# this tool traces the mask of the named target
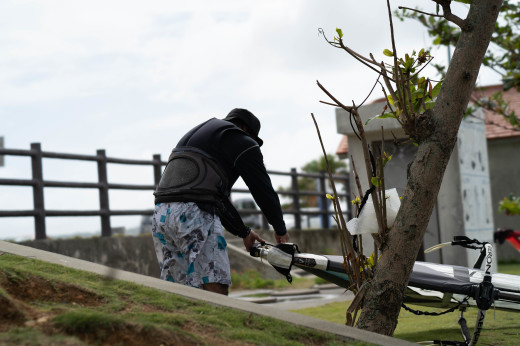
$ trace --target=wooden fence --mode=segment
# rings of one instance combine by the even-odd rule
[[[161,177],[163,167],[168,162],[162,161],[159,154],[153,155],[152,160],[138,160],[107,157],[105,150],[97,150],[96,156],[49,152],[42,151],[40,143],[32,143],[30,150],[0,148],[0,157],[4,155],[19,156],[27,156],[31,157],[32,179],[20,179],[0,178],[0,185],[15,186],[32,186],[33,194],[33,210],[0,210],[0,217],[34,217],[35,223],[35,239],[46,239],[46,217],[80,216],[99,216],[101,220],[101,236],[108,237],[112,235],[110,216],[133,215],[149,215],[153,214],[153,209],[133,210],[111,210],[109,200],[109,190],[113,189],[128,190],[154,190]],[[300,191],[298,187],[298,177],[318,178],[320,191],[326,191],[325,186],[328,176],[324,173],[298,173],[294,168],[289,172],[268,171],[269,175],[291,176],[292,191],[276,191],[280,195],[286,195],[292,197],[292,209],[284,210],[284,214],[293,214],[295,218],[294,229],[301,230],[301,215],[323,215],[323,228],[328,228],[330,211],[326,208],[328,204],[324,193],[317,191]],[[49,210],[44,207],[44,189],[53,187],[68,188],[98,189],[100,210]],[[51,158],[67,160],[93,161],[97,163],[98,183],[55,181],[43,180],[43,158]],[[107,175],[107,163],[153,166],[154,185],[116,184],[108,182]],[[318,196],[321,200],[321,210],[305,211],[300,208],[300,196]],[[339,197],[347,197],[349,188],[348,175],[334,175],[334,181],[344,181],[347,191],[339,195]],[[238,210],[242,214],[261,214],[260,210],[250,209]],[[239,193],[247,193],[250,191],[243,189],[233,189],[232,192]]]

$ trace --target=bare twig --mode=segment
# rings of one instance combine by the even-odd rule
[[[361,309],[367,286],[366,284],[363,284],[354,298],[346,312],[346,317],[347,315],[346,321],[347,319],[346,324],[352,327],[355,321],[355,314],[353,319],[351,314],[356,312],[360,309]]]
[[[435,17],[443,18],[445,16],[441,15],[435,14],[424,12],[420,10],[406,7],[402,6],[398,6],[398,9],[402,9],[409,10],[423,14],[430,16]]]
[[[351,154],[351,161],[353,168],[353,172],[355,177],[356,185],[358,189],[359,196],[361,196],[363,195],[363,191],[361,186],[359,176],[357,172],[354,160]]]
[[[389,92],[395,102],[398,102],[399,100],[399,99],[395,91],[390,83],[390,80],[392,80],[389,76],[388,78],[387,72],[386,70],[382,70],[383,78],[384,81],[386,86],[387,86]]]
[[[443,10],[443,14],[441,15],[424,12],[420,10],[401,6],[397,7],[400,9],[406,9],[433,17],[444,18],[460,27],[462,29],[466,22],[462,19],[451,12],[451,5],[450,7],[451,0],[432,0],[441,6]]]
[[[325,159],[329,177],[330,183],[333,190],[334,196],[334,205],[338,210],[339,218],[342,229],[346,230],[344,235],[346,240],[346,244],[349,252],[354,256],[355,252],[352,245],[352,238],[348,230],[339,203],[336,203],[338,197],[332,174],[328,160],[326,152],[319,129],[318,125],[315,119],[314,114],[311,113],[312,118],[316,128],[319,139]],[[355,260],[350,263],[355,274],[355,276],[359,276],[360,271],[358,265]]]
[[[339,105],[332,103],[324,101],[318,101],[321,103],[332,106],[339,107]]]
[[[404,87],[403,82],[402,84],[403,79],[402,75],[401,70],[398,63],[397,56],[397,51],[395,41],[394,30],[393,25],[392,14],[389,0],[387,0],[387,5],[389,20],[390,30],[391,36],[392,48],[394,60],[394,71],[397,88],[397,92],[398,96],[397,100],[407,120],[409,117],[407,110],[406,103],[402,88],[400,86]]]
[[[350,48],[344,45],[343,40],[339,37],[338,42],[330,41],[327,39],[323,29],[319,27],[319,33],[323,35],[326,41],[332,46],[336,48],[341,48],[358,61],[379,74],[381,72],[372,66],[373,65],[377,66],[378,68],[385,69],[384,66],[380,64],[374,60],[371,60],[358,53]]]
[[[359,61],[374,71],[378,73],[382,73],[372,66],[369,64],[372,64],[384,70],[386,70],[384,66],[361,55],[351,49],[343,44],[343,42],[340,38],[339,43],[341,48],[343,49],[357,60]],[[390,79],[395,82],[391,77]]]
[[[354,109],[352,107],[346,106],[344,105],[331,94],[321,85],[319,81],[317,81],[318,86],[326,93],[337,105],[343,109],[348,112],[350,112]]]
[[[385,178],[384,171],[385,149],[384,143],[385,145],[384,130],[382,125],[381,127],[381,138],[382,136],[381,156],[380,181],[380,183],[382,187],[382,194],[383,192],[382,199],[382,221],[383,227],[382,231],[385,232],[387,227],[387,223],[386,202],[386,192],[385,183],[384,176]],[[380,234],[381,237],[383,237],[383,234]]]
[[[399,117],[398,117],[396,112],[392,107],[392,106],[388,100],[388,94],[387,94],[385,89],[384,86],[380,83],[382,88],[383,94],[384,92],[387,107],[390,109],[390,112],[395,113],[396,113],[396,117],[395,118],[401,126],[402,127],[403,127],[403,123]],[[385,109],[383,109],[382,116],[384,113]]]
[[[374,84],[374,85],[369,93],[365,99],[359,106],[359,107],[363,106],[363,105],[367,100],[370,96],[374,90],[376,86],[379,82],[379,78],[380,78],[382,74],[380,73],[375,83]]]
[[[353,106],[352,109],[352,113],[354,116],[355,121],[358,128],[359,133],[362,143],[362,147],[364,155],[366,172],[367,172],[368,186],[372,185],[371,179],[372,175],[372,170],[370,160],[370,155],[366,138],[360,116],[357,110],[357,107]],[[381,214],[378,212],[379,208],[377,193],[376,191],[372,191],[371,195],[374,206],[376,213],[376,218],[378,223],[378,227],[381,228],[382,226],[382,221]]]
[[[391,80],[388,76],[386,70],[382,70],[383,78],[384,82],[385,80],[385,85],[387,86],[388,90],[394,101],[395,102],[399,102],[399,98],[396,93],[391,84],[390,85],[390,80]]]
[[[414,129],[415,127],[415,114],[413,106],[411,94],[410,90],[410,86],[409,78],[406,78],[407,81],[403,81],[403,86],[407,100],[409,109],[410,110],[409,113],[410,118],[409,119],[410,121],[414,121]]]

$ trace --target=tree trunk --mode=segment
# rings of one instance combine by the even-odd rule
[[[409,168],[407,185],[402,200],[401,207],[384,248],[373,279],[364,298],[364,308],[355,327],[387,335],[393,335],[403,299],[404,292],[434,206],[446,167],[456,142],[458,130],[477,78],[481,63],[490,41],[502,0],[473,0],[441,90],[432,111],[421,117],[423,121],[421,132],[424,136],[419,145],[417,155]]]

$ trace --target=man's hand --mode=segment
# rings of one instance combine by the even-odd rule
[[[275,237],[277,244],[282,243],[287,243],[289,240],[289,236],[288,231],[285,235],[281,236],[280,236],[276,234],[275,233]]]
[[[248,236],[242,240],[247,251],[250,251],[251,248],[255,242],[256,241],[260,242],[261,243],[266,242],[261,238],[260,238],[258,234],[252,230],[251,230]]]

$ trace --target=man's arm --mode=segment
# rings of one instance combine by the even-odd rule
[[[278,195],[274,190],[270,179],[263,162],[263,157],[258,146],[245,150],[235,162],[235,166],[238,172],[248,187],[254,199],[266,217],[268,221],[273,227],[275,231],[275,237],[278,242],[288,242],[288,236]]]
[[[266,242],[259,235],[244,224],[238,212],[228,199],[227,201],[224,202],[225,211],[220,213],[221,214],[220,218],[223,226],[227,230],[233,234],[242,238],[245,247],[247,251],[250,251],[252,245],[257,241],[261,243]]]
[[[238,212],[229,200],[225,200],[223,203],[223,209],[221,209],[219,213],[221,222],[225,229],[231,233],[239,237],[244,238],[248,237],[251,231],[249,227],[245,225]]]

